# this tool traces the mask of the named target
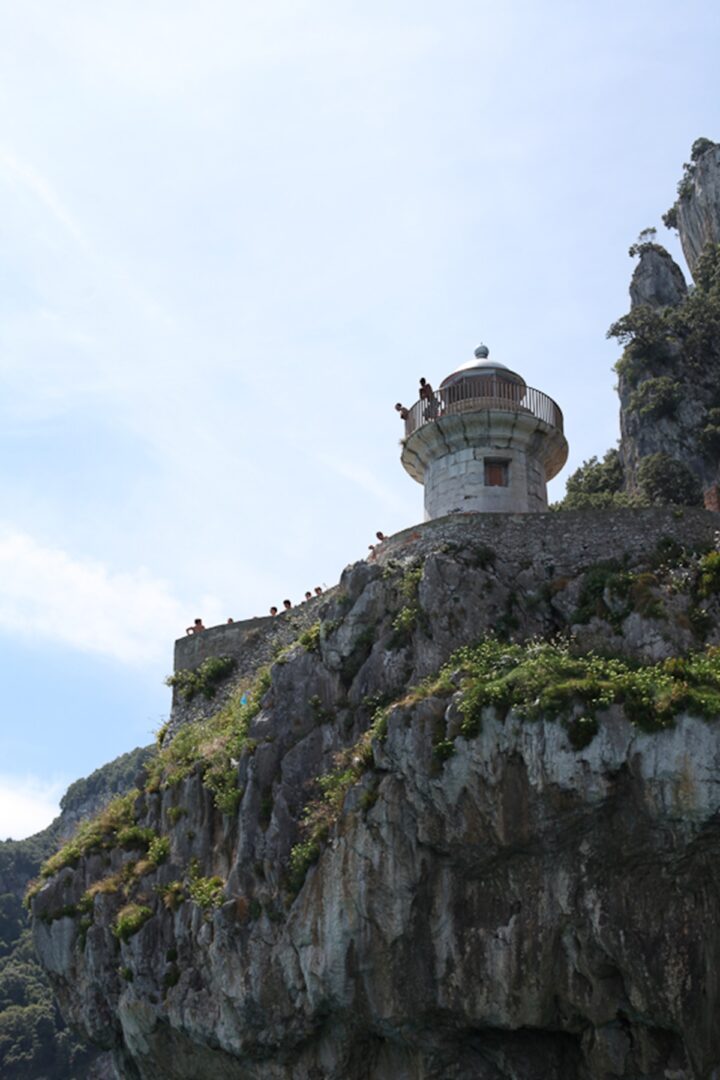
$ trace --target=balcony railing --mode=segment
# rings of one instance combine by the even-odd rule
[[[405,423],[406,438],[425,424],[450,415],[489,410],[528,413],[563,433],[563,415],[557,404],[548,396],[540,391],[497,376],[469,376],[435,392],[430,400],[422,399],[415,403],[409,411]]]

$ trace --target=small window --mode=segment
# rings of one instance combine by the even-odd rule
[[[509,462],[505,460],[501,460],[485,459],[484,466],[484,480],[485,486],[508,486]]]

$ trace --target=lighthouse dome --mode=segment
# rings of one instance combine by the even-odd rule
[[[496,375],[504,381],[514,383],[524,389],[526,385],[524,379],[505,365],[489,358],[489,349],[484,344],[475,349],[474,357],[462,364],[442,381],[441,388],[445,388],[456,383],[465,378],[471,377]]]

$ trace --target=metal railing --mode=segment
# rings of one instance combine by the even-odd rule
[[[533,388],[496,376],[469,376],[435,392],[430,399],[421,399],[410,408],[405,423],[406,438],[425,424],[450,415],[488,410],[495,410],[528,413],[563,433],[563,415],[556,403],[547,395]]]

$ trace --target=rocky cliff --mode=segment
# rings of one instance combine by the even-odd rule
[[[105,1080],[114,1074],[106,1055],[76,1037],[69,1031],[54,1002],[49,984],[33,953],[22,900],[30,880],[36,876],[43,861],[76,831],[79,823],[93,816],[116,795],[129,790],[149,751],[138,749],[120,757],[71,785],[61,801],[61,813],[46,830],[24,840],[0,842],[0,1074],[4,1080],[72,1080],[81,1076],[86,1080]]]
[[[227,668],[224,695],[166,741],[136,791],[114,803],[47,862],[31,894],[35,942],[66,1017],[113,1055],[120,1076],[145,1080],[227,1080],[439,1078],[704,1078],[720,1076],[718,1009],[720,854],[720,590],[719,515],[700,510],[648,510],[601,513],[467,516],[432,522],[389,540],[374,560],[351,566],[310,625],[262,671]]]
[[[666,250],[654,241],[654,230],[646,230],[630,253],[640,257],[630,284],[631,312],[616,322],[609,331],[625,348],[617,367],[621,430],[620,453],[624,491],[634,498],[653,503],[702,504],[703,499],[715,509],[720,505],[717,485],[720,474],[720,145],[701,138],[693,146],[692,161],[686,165],[677,201],[664,219],[679,232],[683,250],[696,282],[689,292],[682,272]]]
[[[678,186],[678,198],[663,219],[669,227],[678,229],[685,258],[691,273],[695,277],[698,261],[709,245],[717,245],[720,241],[720,145],[706,138],[699,138],[693,144],[690,162],[685,164],[682,178]]]

